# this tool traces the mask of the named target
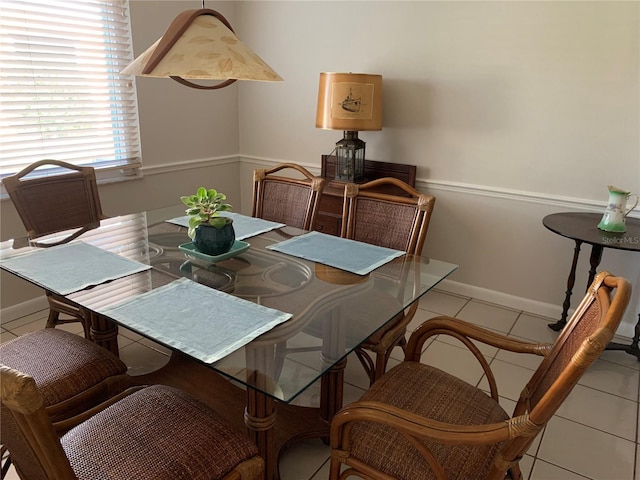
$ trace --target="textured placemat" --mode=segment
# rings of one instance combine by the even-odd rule
[[[164,344],[188,354],[207,363],[213,363],[243,346],[258,336],[292,317],[290,313],[284,313],[210,288],[187,279],[182,278],[164,286],[126,301],[119,305],[100,310],[100,312],[116,321]]]

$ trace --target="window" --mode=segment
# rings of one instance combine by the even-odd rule
[[[0,22],[0,177],[13,174],[33,162],[47,158],[95,167],[99,178],[111,178],[137,174],[140,158],[137,107],[134,82],[130,76],[122,76],[118,73],[133,60],[129,17],[128,0],[2,0]]]

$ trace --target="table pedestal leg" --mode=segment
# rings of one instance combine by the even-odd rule
[[[552,330],[557,331],[561,330],[565,326],[568,312],[570,305],[570,300],[575,282],[575,277],[576,269],[582,242],[578,240],[575,240],[574,254],[570,271],[567,281],[567,289],[565,293],[565,299],[563,303],[563,309],[561,319],[557,322],[548,325]]]
[[[581,241],[575,239],[575,246],[573,259],[571,269],[567,283],[567,290],[565,296],[565,300],[563,303],[563,310],[561,318],[558,322],[549,325],[549,327],[555,331],[561,330],[566,324],[568,312],[570,305],[570,299],[572,294],[572,290],[575,283],[575,273],[581,245]],[[586,289],[590,286],[597,272],[597,268],[601,262],[603,251],[603,247],[599,245],[592,245],[592,248],[590,256],[590,268]]]
[[[575,246],[573,259],[571,268],[567,283],[567,288],[561,319],[557,322],[547,325],[555,331],[560,331],[566,324],[567,315],[570,307],[570,300],[575,282],[575,273],[581,245],[581,241],[575,240]],[[611,342],[607,345],[606,350],[620,350],[635,356],[640,360],[640,350],[639,346],[640,340],[640,314],[635,327],[634,336],[630,345]],[[590,257],[590,268],[588,277],[587,288],[590,286],[597,272],[598,267],[601,262],[603,253],[603,247],[599,245],[592,245]]]
[[[593,281],[597,272],[597,268],[601,262],[603,251],[603,247],[598,245],[592,245],[592,248],[590,258],[590,267],[588,280],[587,285],[587,290]]]
[[[117,356],[119,356],[119,351],[117,338],[118,330],[117,324],[105,317],[87,309],[83,309],[83,313],[85,317],[90,319],[91,326],[90,329],[91,340],[95,343],[112,352]]]
[[[272,391],[275,385],[269,385],[271,382],[265,372],[273,371],[275,367],[274,362],[273,347],[270,348],[266,347],[246,348],[247,374],[248,381],[258,388],[246,388],[247,402],[244,415],[244,419],[248,434],[258,447],[259,455],[265,460],[265,480],[275,480],[279,479],[278,466],[278,454],[275,443],[274,432],[276,421],[276,411],[273,398],[259,390]]]
[[[628,352],[637,356],[640,361],[640,350],[638,347],[640,339],[640,313],[638,316],[638,321],[635,327],[635,333],[630,346]]]
[[[339,358],[345,353],[347,332],[344,318],[339,309],[331,313],[324,323],[323,334],[323,349],[321,355],[322,363],[328,365],[333,364],[333,366],[322,376],[321,383],[320,414],[322,419],[330,423],[333,417],[342,406],[343,398],[343,391],[344,371],[347,362],[346,358],[334,364],[335,359]]]
[[[249,436],[257,445],[259,454],[265,461],[265,480],[276,480],[279,478],[278,467],[278,457],[275,446],[274,432],[274,428],[276,421],[276,414],[272,398],[254,389],[247,388],[247,405],[244,416],[245,424],[247,428]]]
[[[640,361],[640,350],[639,346],[640,336],[640,315],[638,315],[638,321],[636,324],[635,329],[634,336],[630,345],[623,344],[612,342],[607,345],[606,350],[611,350],[624,351],[629,354],[633,355],[637,357],[638,361]]]
[[[320,411],[321,418],[329,423],[342,406],[343,400],[343,392],[344,370],[346,366],[347,358],[337,363],[327,372],[321,377],[321,388]]]

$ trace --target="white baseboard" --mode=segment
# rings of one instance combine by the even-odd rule
[[[439,284],[437,288],[444,292],[472,298],[486,302],[491,303],[526,312],[536,315],[553,319],[560,319],[562,312],[562,307],[521,297],[518,297],[500,292],[486,289],[445,279]],[[632,340],[630,337],[615,334],[613,340],[615,342],[625,344],[630,344]],[[569,315],[574,311],[570,308]]]
[[[439,289],[454,294],[477,299],[489,303],[495,304],[545,317],[554,318],[560,318],[562,311],[561,306],[550,304],[508,294],[458,282],[445,279],[438,286]]]
[[[0,310],[0,324],[8,322],[49,308],[46,296],[41,296],[27,301],[4,308]]]

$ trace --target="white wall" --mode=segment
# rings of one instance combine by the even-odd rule
[[[558,315],[563,300],[574,243],[545,230],[541,221],[546,214],[563,211],[603,211],[609,183],[640,193],[640,145],[639,4],[635,2],[573,2],[281,1],[239,2],[238,25],[245,40],[286,80],[279,84],[241,84],[240,89],[240,151],[244,159],[242,184],[246,184],[253,166],[270,161],[296,161],[318,170],[322,153],[329,153],[342,134],[314,128],[319,73],[323,71],[347,71],[383,74],[383,131],[361,133],[369,159],[418,165],[418,187],[438,197],[425,249],[427,255],[460,264],[446,288],[544,314]],[[631,337],[640,307],[640,254],[606,250],[601,267],[629,278],[637,287],[620,333]],[[574,306],[585,287],[590,248],[584,245],[574,293]],[[243,190],[243,204],[250,198]]]
[[[246,82],[215,92],[192,91],[169,80],[137,78],[145,179],[99,187],[105,212],[111,215],[172,204],[177,197],[203,183],[225,190],[237,211],[250,211],[251,170],[278,161],[296,161],[319,173],[321,153],[329,153],[342,134],[314,128],[319,72],[348,71],[383,74],[384,130],[362,133],[369,159],[418,164],[418,187],[438,197],[424,254],[460,264],[445,288],[550,316],[559,315],[574,243],[545,230],[540,221],[550,212],[583,210],[602,212],[610,183],[640,193],[639,3],[635,2],[544,2],[296,1],[216,2],[207,0],[205,7],[219,10],[227,17],[240,37],[286,80],[281,83]],[[188,8],[200,8],[200,1],[131,0],[132,24],[136,56],[160,36],[177,13]],[[630,337],[640,308],[640,255],[606,250],[602,267],[629,278],[637,286],[620,334]],[[40,293],[2,275],[2,309]],[[1,202],[3,240],[24,231],[8,201]],[[585,286],[589,248],[584,246],[574,300]]]

